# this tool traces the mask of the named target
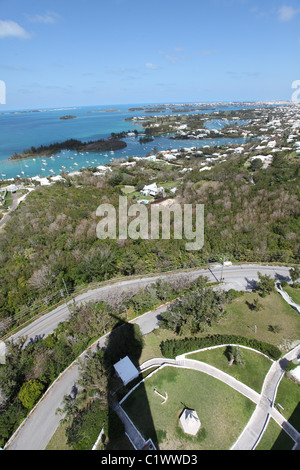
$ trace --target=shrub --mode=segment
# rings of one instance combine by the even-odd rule
[[[103,408],[103,404],[99,400],[95,400],[86,408],[81,411],[73,421],[70,427],[67,428],[66,434],[68,438],[68,444],[72,446],[74,450],[91,450],[97,439],[104,424],[107,423],[108,417],[108,410]]]
[[[258,350],[274,360],[278,360],[281,356],[281,351],[275,346],[255,339],[232,335],[210,335],[212,336],[200,337],[193,337],[177,340],[167,340],[161,343],[160,347],[163,357],[174,358],[179,355],[196,350],[208,347],[226,344],[233,344],[246,346]]]
[[[24,407],[30,410],[32,409],[42,395],[44,389],[44,385],[38,380],[37,379],[33,379],[23,384],[18,395],[20,400]]]

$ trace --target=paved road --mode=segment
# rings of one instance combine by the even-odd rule
[[[44,450],[58,426],[60,422],[61,416],[56,413],[57,408],[62,406],[64,396],[71,393],[80,376],[78,363],[76,360],[70,367],[63,372],[59,378],[46,393],[43,398],[32,412],[28,418],[11,439],[6,447],[9,450]],[[152,331],[157,328],[159,311],[152,312],[148,312],[134,321],[135,323],[139,324],[143,333]],[[92,347],[91,351],[104,347],[109,334],[99,339]],[[82,360],[86,355],[86,351],[80,357]]]
[[[182,272],[146,278],[134,279],[126,280],[92,290],[80,295],[74,299],[77,305],[91,301],[107,300],[111,294],[132,289],[141,288],[155,282],[162,277],[166,280],[182,276],[187,277],[191,280],[195,279],[200,275],[206,276],[212,281],[219,280],[221,275],[221,265],[208,269],[201,269],[182,273]],[[223,274],[225,278],[225,282],[224,289],[251,290],[254,284],[258,279],[257,271],[259,271],[263,274],[268,274],[275,278],[277,276],[287,278],[289,277],[289,268],[285,267],[250,265],[242,265],[238,266],[234,265],[225,268]],[[65,304],[53,310],[11,337],[15,340],[21,336],[27,337],[29,342],[39,336],[44,337],[52,333],[59,323],[68,319],[69,315],[68,309]]]
[[[65,394],[70,394],[74,385],[78,379],[78,366],[76,362],[72,367],[68,368],[53,385],[10,441],[7,448],[14,450],[45,449],[49,441],[59,424],[60,417],[55,412],[57,408],[61,406]],[[243,290],[252,289],[254,281],[258,279],[257,271],[277,277],[279,276],[288,277],[289,268],[285,267],[261,266],[254,266],[244,265],[242,266],[233,266],[226,268],[224,272],[225,276],[225,289],[234,288],[238,290]],[[67,308],[60,307],[59,311],[46,315],[47,318],[41,319],[36,323],[32,325],[31,335],[42,334],[47,334],[54,329],[58,322],[66,319],[68,315]],[[159,311],[148,312],[134,321],[140,325],[142,333],[146,334],[158,327],[158,321]],[[113,285],[117,289],[129,287],[146,285],[157,280],[157,277],[144,279],[124,281]],[[111,289],[113,286],[100,288],[82,295],[76,301],[98,300],[103,294],[105,289]],[[201,275],[208,275],[211,279],[220,276],[221,268],[219,267],[211,272],[207,270],[201,270],[185,274],[191,278]],[[105,343],[105,336],[97,342],[101,348]]]

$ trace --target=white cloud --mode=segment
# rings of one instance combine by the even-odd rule
[[[197,52],[197,55],[212,55],[217,54],[220,52],[217,50],[208,49],[204,50],[201,50]]]
[[[158,65],[148,62],[146,64],[145,62],[145,67],[151,69],[158,69],[159,67]]]
[[[158,51],[159,54],[163,56],[164,59],[168,62],[173,63],[171,64],[176,64],[180,61],[185,60],[187,60],[187,57],[182,55],[179,55],[169,54],[162,51]]]
[[[281,22],[287,22],[292,20],[295,16],[297,14],[300,12],[300,10],[297,10],[290,6],[285,6],[287,5],[283,6],[278,10],[278,17]]]
[[[30,16],[31,15],[26,15],[26,16],[28,20],[29,21],[33,23],[38,23],[51,24],[56,23],[59,18],[59,16],[57,13],[48,11],[46,13],[42,15],[38,14]]]
[[[30,36],[30,34],[22,27],[17,23],[13,21],[7,20],[0,20],[0,38],[11,37],[15,37],[23,39],[31,37]]]

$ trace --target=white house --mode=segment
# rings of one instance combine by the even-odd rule
[[[160,192],[162,195],[162,197],[165,197],[165,193],[164,188],[160,187],[159,186],[158,188],[156,183],[152,183],[154,184],[147,185],[139,192],[145,196],[149,196],[153,197],[157,196]]]

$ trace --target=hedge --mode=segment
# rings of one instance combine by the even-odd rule
[[[176,356],[200,349],[223,344],[236,344],[249,347],[259,351],[274,360],[278,360],[281,356],[281,351],[275,346],[255,339],[232,335],[211,335],[204,337],[193,337],[182,339],[167,340],[161,343],[160,347],[163,356],[174,359]]]

